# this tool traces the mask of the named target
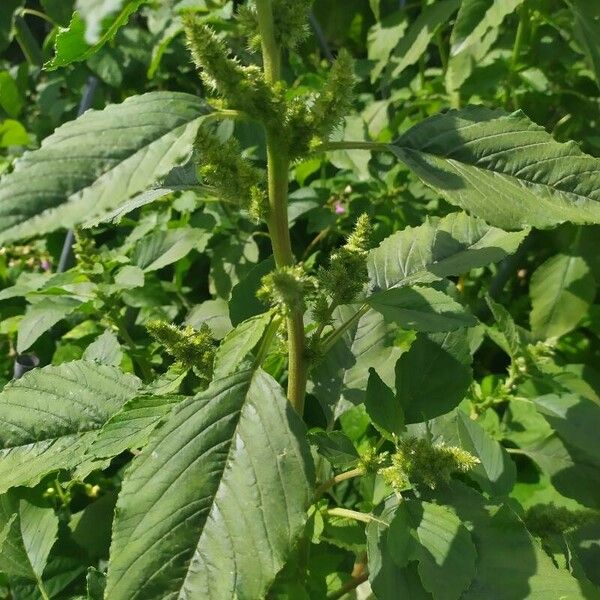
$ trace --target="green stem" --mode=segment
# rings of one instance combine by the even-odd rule
[[[448,67],[449,58],[447,49],[446,48],[442,34],[440,29],[438,29],[435,36],[442,65],[444,75],[446,74]]]
[[[50,597],[47,592],[41,578],[36,574],[36,581],[42,600],[50,600]]]
[[[350,592],[354,590],[368,579],[368,572],[365,571],[359,575],[353,577],[347,582],[338,590],[327,595],[327,600],[337,600],[341,599]]]
[[[513,101],[513,106],[517,104],[511,90],[516,89],[517,85],[516,77],[518,61],[520,57],[525,40],[526,30],[528,22],[528,12],[524,3],[519,10],[519,21],[515,41],[513,48],[510,65],[510,71],[505,89],[505,104],[507,107],[511,98]]]
[[[364,470],[361,468],[356,468],[339,474],[322,483],[316,490],[316,497],[318,498],[332,487],[341,482],[364,475]]]
[[[132,353],[132,358],[134,358],[137,363],[144,378],[147,382],[151,380],[153,376],[151,368],[146,359],[137,355],[137,349],[133,339],[122,322],[118,321],[116,324],[120,335],[129,348]]]
[[[332,516],[336,516],[344,518],[347,518],[366,523],[369,523],[374,521],[379,523],[387,527],[389,525],[385,521],[381,521],[371,514],[356,511],[339,507],[328,509],[326,512],[327,515]]]
[[[282,128],[268,127],[266,133],[269,206],[269,216],[267,222],[277,268],[295,264],[292,252],[287,211],[288,197],[288,182],[290,161],[285,139],[285,132]],[[288,340],[288,399],[299,414],[303,414],[308,370],[306,355],[306,340],[302,313],[296,310],[287,318]],[[281,50],[276,40],[271,0],[257,0],[256,4],[259,28],[261,36],[265,79],[272,85],[280,81],[281,73]]]
[[[36,40],[28,26],[25,20],[21,15],[17,15],[14,19],[15,38],[21,48],[26,59],[29,64],[39,67],[41,67],[43,63],[43,57],[39,46]]]

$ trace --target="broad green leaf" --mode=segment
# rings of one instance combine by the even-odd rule
[[[23,107],[23,99],[20,91],[15,81],[8,71],[2,71],[0,74],[0,105],[10,118],[16,119],[19,115]]]
[[[20,122],[13,119],[6,119],[0,123],[0,148],[7,148],[13,146],[24,146],[28,145],[30,141],[29,136],[23,125]]]
[[[423,8],[420,15],[410,27],[394,51],[390,60],[391,77],[396,78],[409,66],[417,62],[426,50],[436,31],[439,27],[447,22],[460,5],[460,0],[441,0]]]
[[[7,575],[23,578],[35,582],[40,581],[52,547],[55,543],[58,531],[58,518],[52,508],[41,508],[19,498],[12,493],[0,495],[0,526],[3,530],[8,527],[8,532],[1,549],[0,558],[0,570]]]
[[[413,228],[409,227],[388,237],[376,248],[369,253],[368,266],[371,281],[377,291],[391,288],[430,282],[446,277],[464,274],[477,267],[482,267],[501,260],[516,251],[527,234],[526,231],[509,233],[486,224],[483,220],[460,213],[453,213],[434,223],[429,221],[418,227]]]
[[[210,234],[201,229],[193,228],[177,228],[164,231],[158,231],[149,236],[142,239],[135,249],[132,259],[135,264],[145,272],[149,272],[160,269],[179,260],[188,254],[193,248],[201,252],[206,246]]]
[[[487,294],[486,301],[498,328],[501,338],[499,339],[494,338],[503,348],[511,358],[515,359],[527,353],[527,345],[533,341],[531,334],[528,331],[516,324],[512,317],[506,308],[492,300]]]
[[[242,372],[222,380],[215,380],[205,392],[184,402],[164,425],[156,431],[150,443],[134,461],[125,479],[117,506],[105,597],[113,600],[162,600],[175,597],[256,599],[263,597],[279,571],[284,565],[303,530],[312,493],[313,470],[303,424],[286,399],[281,388],[270,376],[260,370]]]
[[[493,496],[505,496],[509,494],[515,483],[517,474],[515,465],[504,448],[495,440],[476,422],[471,419],[461,410],[457,410],[457,426],[462,447],[477,457],[481,462],[468,472],[468,476],[475,481],[483,491]]]
[[[398,598],[410,598],[410,600],[431,600],[432,596],[423,588],[414,562],[409,564],[405,568],[401,568],[398,563],[403,566],[404,560],[409,557],[395,554],[397,550],[403,550],[410,551],[412,545],[410,540],[406,540],[403,531],[402,540],[390,539],[390,535],[397,536],[396,528],[403,527],[405,522],[394,524],[396,510],[406,510],[403,508],[399,509],[396,497],[389,497],[385,504],[375,511],[375,518],[366,527],[369,579],[372,589],[378,600],[398,600]]]
[[[471,361],[466,330],[458,330],[444,334],[419,334],[407,353],[403,354],[399,359],[396,366],[396,393],[403,409],[407,423],[419,423],[449,412],[462,401],[472,381]]]
[[[396,323],[405,329],[428,332],[438,332],[455,330],[464,327],[474,326],[478,321],[463,308],[460,304],[442,292],[432,288],[420,287],[403,287],[389,289],[375,294],[367,298],[366,302],[374,309],[383,315],[385,320]]]
[[[144,284],[144,273],[142,269],[137,266],[131,265],[126,265],[120,269],[115,275],[115,284],[122,289],[132,289],[138,287],[142,287]]]
[[[476,564],[477,554],[469,532],[454,513],[448,508],[427,502],[412,501],[408,503],[411,525],[414,529],[418,543],[413,546],[412,557],[419,562],[418,571],[424,588],[430,592],[435,600],[458,600],[470,585],[476,573]]]
[[[368,59],[376,63],[372,69],[371,74],[371,81],[374,83],[388,64],[390,55],[402,38],[407,28],[406,13],[402,11],[398,11],[388,17],[378,21],[369,31],[368,38]]]
[[[121,347],[116,336],[110,330],[106,330],[93,342],[86,349],[83,355],[83,359],[87,361],[95,361],[107,365],[118,366],[121,362],[123,355]]]
[[[364,551],[366,546],[365,531],[364,524],[352,519],[341,517],[330,516],[325,520],[323,530],[319,536],[319,540],[327,543],[352,552],[358,553]]]
[[[0,423],[0,493],[16,486],[35,485],[45,474],[62,469],[69,469],[78,464],[84,452],[109,417],[120,409],[125,402],[135,396],[140,383],[136,377],[124,374],[116,368],[83,361],[77,361],[30,371],[21,379],[9,383],[0,394],[0,411],[3,417]]]
[[[117,12],[105,19],[101,26],[97,21],[88,21],[87,28],[85,17],[87,11],[74,12],[67,28],[60,28],[55,40],[55,55],[52,60],[45,65],[46,69],[51,70],[90,58],[107,43],[113,39],[120,28],[124,26],[135,11],[148,0],[116,0],[116,4],[120,5]],[[97,4],[94,0],[82,0],[78,3]],[[103,4],[111,3],[115,5],[114,0],[110,0]]]
[[[573,12],[574,20],[573,31],[577,40],[583,49],[589,64],[595,75],[597,83],[600,87],[600,13],[596,5],[586,0],[570,0],[569,3]]]
[[[215,357],[214,373],[214,377],[219,379],[232,374],[241,368],[244,368],[245,361],[262,338],[273,317],[269,312],[250,318],[239,325],[225,336],[220,345]]]
[[[390,438],[394,436],[398,436],[405,430],[404,416],[400,402],[393,392],[381,379],[375,370],[372,367],[369,371],[369,377],[366,390],[365,403],[366,410],[374,426],[386,437]]]
[[[311,444],[316,446],[318,453],[325,457],[331,464],[335,468],[346,470],[355,465],[359,458],[358,452],[349,437],[341,431],[311,431],[309,434],[309,440]]]
[[[364,401],[369,369],[373,367],[384,382],[389,385],[393,383],[395,363],[404,350],[394,344],[397,329],[391,324],[386,324],[382,316],[372,310],[361,316],[358,312],[358,307],[341,306],[334,313],[334,324],[338,326],[350,319],[351,324],[341,338],[313,369],[311,380],[311,391],[319,401],[329,421],[333,421],[354,405],[359,404]]]
[[[17,341],[17,352],[22,353],[29,349],[39,337],[60,321],[77,309],[82,304],[78,300],[68,297],[59,297],[48,297],[30,306],[20,323]]]
[[[564,496],[575,499],[580,503],[591,508],[600,509],[600,470],[596,461],[592,460],[586,453],[566,444],[554,433],[543,440],[521,449],[525,455],[529,456],[540,468],[543,472],[550,476],[553,485]]]
[[[185,397],[171,394],[164,396],[153,396],[147,395],[139,396],[130,400],[104,424],[91,444],[86,451],[86,457],[96,459],[112,458],[129,449],[139,449],[146,445],[151,434],[158,424],[171,413],[175,405],[181,402]]]
[[[219,340],[224,338],[232,329],[232,324],[229,317],[229,304],[224,300],[220,298],[213,300],[208,300],[200,304],[194,306],[185,319],[185,324],[190,325],[199,330],[203,322],[210,327],[213,337]]]
[[[485,220],[492,225],[507,229],[516,229],[529,227],[548,228],[564,222],[583,224],[600,222],[600,160],[584,154],[574,142],[559,144],[541,127],[532,123],[521,111],[510,114],[472,106],[459,111],[451,111],[426,119],[402,135],[390,148],[406,164],[428,185],[450,202]]]
[[[582,593],[578,582],[567,570],[557,568],[551,559],[527,531],[521,520],[507,506],[490,502],[472,489],[455,480],[444,490],[438,492],[440,502],[452,506],[461,522],[470,530],[478,558],[475,576],[471,584],[461,597],[461,600],[546,600],[552,598],[560,598],[578,600],[585,597]]]
[[[499,3],[492,0],[464,0],[461,4],[452,32],[450,40],[451,49],[446,76],[446,85],[448,90],[457,91],[470,75],[475,67],[488,53],[500,34],[500,26],[506,16],[514,12],[517,7],[522,4],[523,0],[505,0]]]
[[[105,26],[106,20],[112,21],[116,17],[123,11],[127,9],[132,10],[129,6],[134,5],[133,11],[142,3],[140,0],[76,0],[75,8],[78,11],[86,26],[86,41],[91,44],[97,43]]]
[[[406,502],[401,502],[396,509],[390,522],[386,537],[387,539],[387,548],[395,564],[401,568],[406,567],[411,559],[412,549],[414,542],[411,533],[411,515],[409,514]]]
[[[49,137],[44,140],[40,149],[27,153],[15,162],[15,171],[0,179],[0,243],[47,233],[61,227],[70,227],[110,211],[134,195],[151,186],[154,181],[164,176],[189,154],[198,127],[210,109],[199,99],[189,94],[166,92],[153,92],[132,97],[121,104],[112,105],[101,111],[89,111],[79,118],[60,127]]]
[[[581,257],[558,254],[545,262],[533,273],[530,286],[530,292],[532,305],[531,318],[531,326],[533,334],[540,339],[559,337],[574,329],[586,314],[595,297],[596,291],[596,284],[593,276],[585,260]]]
[[[507,15],[515,11],[524,0],[505,0],[501,3],[494,2],[494,0],[463,0],[453,28],[450,41],[451,45],[451,55],[457,55],[467,47],[474,44],[483,37],[488,29],[497,29]]]
[[[535,406],[561,438],[568,444],[577,448],[586,453],[600,465],[600,438],[597,434],[600,430],[600,405],[586,398],[573,394],[549,394],[534,399]]]

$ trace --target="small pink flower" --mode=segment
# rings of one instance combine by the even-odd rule
[[[334,204],[334,213],[338,215],[342,215],[346,213],[346,209],[340,200],[336,200]]]
[[[40,264],[40,268],[44,271],[46,272],[50,271],[52,267],[51,262],[47,259],[42,259]]]

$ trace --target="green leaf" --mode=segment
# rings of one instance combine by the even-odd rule
[[[185,397],[173,394],[161,396],[141,396],[131,399],[103,425],[96,437],[86,451],[86,457],[96,459],[112,458],[127,450],[141,448],[146,445],[151,434],[159,423],[171,413],[175,405],[182,401]]]
[[[135,264],[145,272],[149,272],[160,269],[179,260],[185,256],[193,249],[203,251],[210,237],[209,233],[201,229],[187,227],[155,232],[149,236],[142,239],[135,249],[132,259]]]
[[[452,506],[462,523],[470,530],[478,558],[475,576],[471,584],[461,597],[461,600],[544,600],[551,598],[579,599],[586,597],[582,594],[579,584],[566,569],[559,569],[527,531],[521,520],[506,506],[488,501],[474,490],[455,480],[449,487],[439,491],[439,501]]]
[[[427,222],[417,228],[408,227],[388,237],[376,248],[369,253],[368,264],[371,281],[376,290],[381,290],[435,281],[445,277],[462,275],[477,267],[482,267],[501,260],[516,251],[528,232],[524,231],[511,233],[487,225],[483,220],[460,213],[452,213],[435,223]]]
[[[369,368],[373,367],[386,384],[392,384],[394,377],[394,367],[398,358],[403,352],[402,348],[395,346],[396,329],[393,325],[385,323],[382,316],[372,310],[363,315],[358,315],[358,307],[342,306],[335,310],[333,317],[336,328],[349,319],[359,318],[354,320],[338,341],[318,364],[313,368],[311,380],[311,391],[319,401],[330,423],[353,406],[364,401]]]
[[[16,119],[19,115],[23,107],[23,99],[20,91],[15,81],[8,71],[2,71],[0,74],[0,105],[10,118]]]
[[[24,4],[24,0],[3,0],[0,4],[0,51],[4,51],[9,45],[13,38],[13,19],[15,11]]]
[[[51,508],[41,508],[19,498],[11,493],[0,495],[0,528],[7,533],[0,555],[0,570],[10,576],[23,578],[35,582],[40,581],[52,547],[56,540],[58,529],[58,519],[54,512]]]
[[[76,0],[75,8],[80,14],[86,25],[86,41],[91,44],[98,42],[100,38],[105,22],[107,18],[111,20],[119,14],[119,13],[133,4],[140,6],[141,2],[134,0]]]
[[[401,502],[396,509],[392,518],[389,524],[389,528],[387,532],[387,548],[395,564],[401,568],[406,567],[411,559],[412,549],[414,542],[411,533],[411,519],[406,502]]]
[[[5,119],[0,125],[0,148],[7,148],[13,146],[24,146],[28,145],[30,141],[29,136],[23,125],[18,121],[11,119]]]
[[[399,401],[392,390],[383,382],[375,370],[372,367],[369,371],[369,377],[366,391],[365,402],[366,411],[371,419],[372,423],[385,437],[390,438],[394,436],[398,436],[405,430],[404,415]]]
[[[117,338],[110,330],[106,330],[93,342],[86,349],[83,355],[83,359],[91,362],[93,361],[112,366],[117,366],[121,364],[123,353]]]
[[[117,7],[114,0],[108,0],[104,4],[112,4],[117,12],[105,19],[102,24],[93,18],[89,19],[86,26],[86,17],[90,12],[84,9],[78,12],[73,13],[71,20],[67,28],[60,28],[55,40],[55,57],[44,66],[48,71],[90,58],[108,42],[113,40],[118,30],[126,24],[131,16],[146,0],[116,0]],[[96,0],[80,0],[78,4],[84,3],[88,4],[93,3],[97,5]]]
[[[67,26],[70,20],[74,7],[74,0],[39,0],[45,12],[53,21],[62,26]]]
[[[357,451],[349,437],[341,431],[317,431],[309,432],[309,440],[311,444],[316,446],[317,452],[326,458],[334,468],[346,470],[357,464],[359,456]]]
[[[461,410],[457,410],[457,425],[461,446],[479,459],[480,463],[468,472],[468,476],[476,482],[483,491],[493,496],[505,496],[509,494],[516,481],[516,467],[506,451],[499,443],[490,437],[484,429]]]
[[[275,268],[275,261],[273,255],[262,261],[250,270],[246,276],[232,288],[231,295],[231,299],[229,303],[229,314],[233,325],[237,325],[249,318],[259,314],[264,313],[267,307],[256,297],[256,293],[261,285],[261,279]]]
[[[530,286],[530,292],[532,305],[531,318],[531,326],[533,334],[540,339],[559,337],[574,329],[586,314],[595,297],[596,291],[596,283],[589,267],[584,259],[578,256],[570,256],[562,254],[558,254],[545,262],[533,273]]]
[[[215,356],[214,378],[222,378],[248,366],[244,367],[245,360],[261,340],[272,319],[271,313],[266,313],[253,317],[243,322],[225,336]]]
[[[432,288],[420,287],[403,287],[389,289],[375,294],[367,298],[366,302],[373,308],[383,315],[386,321],[395,322],[405,329],[428,332],[436,332],[456,330],[462,327],[474,326],[478,321],[457,302],[442,292]]]
[[[549,394],[533,399],[538,410],[558,434],[566,443],[579,449],[587,454],[600,465],[600,439],[598,435],[600,428],[600,405],[586,398],[573,394]]]
[[[142,269],[137,266],[131,265],[126,265],[117,272],[114,279],[117,286],[122,289],[133,289],[137,287],[142,287],[144,284],[144,273]],[[143,240],[146,241],[147,237]],[[172,251],[171,247],[170,251]]]
[[[579,224],[600,223],[600,160],[584,154],[574,142],[559,144],[541,127],[534,124],[521,112],[510,114],[472,106],[459,111],[451,111],[426,119],[401,136],[390,148],[406,164],[425,182],[450,202],[485,220],[492,225],[508,229],[516,229],[528,227],[549,228],[565,221]]]
[[[571,0],[567,3],[571,6],[575,20],[574,19],[573,31],[577,40],[583,49],[589,64],[593,71],[596,78],[596,82],[600,87],[600,44],[598,40],[600,39],[600,14],[595,6],[585,0]]]
[[[409,66],[417,62],[426,50],[436,31],[439,27],[447,22],[460,5],[460,0],[441,0],[425,7],[419,16],[410,27],[394,51],[391,58],[391,78],[396,78]]]
[[[405,34],[407,26],[405,13],[399,11],[378,22],[369,30],[368,39],[368,59],[376,63],[371,72],[371,82],[374,83],[388,64],[390,55]]]
[[[419,334],[407,353],[403,354],[399,359],[396,366],[396,393],[403,409],[407,423],[419,423],[449,412],[458,405],[465,395],[472,381],[471,360],[467,336],[464,329],[444,334]]]
[[[531,334],[526,330],[515,323],[509,312],[501,305],[493,301],[489,295],[486,295],[486,301],[495,320],[501,337],[499,341],[506,352],[514,359],[527,354],[527,345],[533,341]]]
[[[474,69],[486,56],[497,39],[501,32],[500,26],[506,16],[514,12],[517,7],[522,4],[523,0],[506,0],[500,3],[492,0],[464,0],[461,4],[452,32],[450,40],[451,49],[446,76],[446,85],[448,90],[453,91],[458,90],[471,74]]]
[[[209,110],[201,100],[189,94],[166,92],[153,92],[129,98],[121,104],[112,105],[101,111],[89,111],[79,118],[60,127],[49,137],[44,140],[40,149],[27,153],[15,162],[15,171],[0,179],[0,243],[50,232],[61,227],[70,227],[110,211],[163,176],[189,155],[197,129]]]
[[[467,589],[475,576],[477,554],[469,532],[454,513],[446,507],[426,502],[410,501],[408,505],[411,523],[419,543],[414,545],[411,556],[419,562],[418,571],[424,588],[430,592],[435,600],[458,600]]]
[[[232,330],[232,324],[229,317],[229,307],[227,302],[221,298],[213,300],[208,300],[200,304],[195,305],[185,319],[185,324],[190,325],[199,330],[202,324],[205,323],[210,327],[213,337],[218,340],[222,339]]]
[[[600,470],[596,461],[592,460],[586,453],[566,444],[555,434],[551,434],[545,439],[530,446],[521,449],[525,455],[530,457],[540,468],[543,472],[550,476],[553,485],[564,496],[575,499],[580,503],[591,508],[600,509]]]
[[[0,411],[3,416],[0,426],[0,494],[14,486],[35,485],[45,474],[62,469],[70,469],[78,464],[85,450],[100,429],[112,414],[118,411],[125,402],[135,396],[140,383],[136,377],[124,374],[116,368],[83,361],[76,361],[31,371],[20,379],[9,383],[0,394]]]
[[[17,340],[17,352],[22,353],[29,349],[37,339],[57,323],[77,309],[82,303],[74,298],[57,296],[44,298],[38,302],[30,306],[20,323]]]
[[[311,500],[314,475],[303,424],[286,399],[280,387],[270,376],[259,370],[242,372],[225,379],[213,381],[208,390],[182,404],[167,422],[156,431],[148,447],[134,461],[125,479],[117,506],[105,597],[113,600],[162,600],[169,597],[232,598],[254,600],[263,596],[288,558],[306,522],[306,511]]]

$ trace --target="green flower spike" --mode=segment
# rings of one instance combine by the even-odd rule
[[[257,297],[264,302],[278,309],[284,314],[305,312],[305,302],[306,298],[313,295],[315,290],[315,282],[313,278],[308,276],[301,265],[290,267],[282,267],[264,276],[261,281],[262,285],[257,293]]]
[[[449,481],[452,474],[457,473],[466,473],[481,462],[475,456],[460,448],[443,444],[432,445],[426,439],[410,437],[399,441],[395,453],[391,455],[391,465],[380,469],[379,472],[387,483],[398,493],[415,484],[422,484],[434,490],[440,483]]]
[[[147,324],[147,328],[150,334],[163,346],[165,351],[187,368],[192,368],[200,378],[208,382],[212,377],[214,359],[216,348],[213,341],[210,328],[206,324],[202,324],[199,331],[190,326],[178,327],[164,321],[154,321]]]

